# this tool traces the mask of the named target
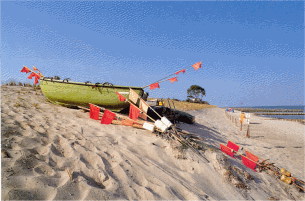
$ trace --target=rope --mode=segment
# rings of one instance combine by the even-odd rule
[[[156,82],[160,83],[168,80],[170,79],[166,79],[172,76],[176,75],[176,71],[175,73],[169,75],[157,81],[152,83],[153,84],[154,83],[158,83]],[[151,85],[152,84],[148,85],[147,85],[141,88],[143,89]],[[184,68],[185,70],[193,66],[188,66]],[[201,60],[200,62],[202,62]]]

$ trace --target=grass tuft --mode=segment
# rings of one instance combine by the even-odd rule
[[[206,108],[214,108],[218,106],[212,105],[202,104],[198,103],[194,103],[183,101],[178,101],[170,99],[170,103],[173,108],[172,102],[173,102],[176,109],[179,110],[200,110]],[[168,102],[167,100],[164,100],[164,105],[165,107],[169,107]]]
[[[29,83],[23,83],[23,86],[27,87],[31,87],[33,86]]]
[[[13,79],[9,79],[11,80],[6,81],[5,85],[10,86],[16,86],[17,85],[15,80]]]
[[[17,102],[14,104],[14,107],[20,107],[21,105],[21,103]]]
[[[37,103],[34,103],[33,106],[37,109],[39,109],[39,107]]]

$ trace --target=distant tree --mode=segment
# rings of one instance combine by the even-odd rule
[[[206,95],[205,90],[205,89],[197,85],[191,85],[193,86],[189,86],[191,87],[187,89],[187,94],[188,96],[186,97],[193,98],[199,98],[199,96],[202,100],[203,96],[204,96]]]

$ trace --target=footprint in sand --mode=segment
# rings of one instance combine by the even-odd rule
[[[37,166],[34,168],[34,170],[35,172],[39,174],[50,176],[53,176],[55,173],[53,169],[49,166],[45,164]]]
[[[37,180],[41,180],[43,182],[47,185],[49,186],[58,188],[64,185],[69,182],[70,182],[70,178],[68,173],[66,172],[68,171],[54,171],[54,175],[50,176],[44,175],[39,176],[41,177],[36,177]]]
[[[45,188],[37,189],[33,189],[29,190],[25,189],[14,189],[10,190],[4,199],[5,200],[53,200],[57,192],[55,188],[49,187],[43,187]]]
[[[34,149],[39,155],[43,156],[47,156],[45,155],[49,154],[50,150],[50,146],[38,146]]]
[[[68,158],[72,156],[74,152],[73,147],[72,149],[71,145],[68,140],[62,137],[55,137],[54,142],[55,143],[51,144],[51,151],[56,155],[62,157]]]

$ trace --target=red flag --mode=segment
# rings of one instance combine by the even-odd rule
[[[28,77],[28,79],[32,79],[36,74],[37,73],[32,72]]]
[[[234,158],[236,158],[234,156],[234,152],[231,151],[233,150],[228,147],[222,144],[220,144],[221,151],[222,151],[228,155]]]
[[[185,73],[185,69],[184,69],[182,70],[181,70],[175,73],[177,75],[182,72],[183,72],[183,75]]]
[[[200,68],[201,68],[201,61],[197,63],[192,65],[192,66],[196,71]]]
[[[259,159],[260,158],[255,155],[251,153],[246,150],[245,153],[246,153],[246,157],[250,159],[255,162],[258,162]]]
[[[179,80],[177,80],[177,77],[176,77],[168,79],[172,82],[170,83],[172,83]]]
[[[114,120],[115,116],[115,113],[112,112],[106,109],[105,110],[105,111],[101,119],[101,124],[111,124],[112,120]]]
[[[30,68],[29,70],[28,68],[24,66],[22,70],[20,71],[22,72],[26,72],[26,74],[30,72]]]
[[[98,107],[93,106],[95,105],[89,104],[90,106],[90,118],[92,119],[99,120],[99,116],[100,108]]]
[[[122,125],[128,126],[132,126],[134,122],[132,120],[126,119],[127,120],[122,120]]]
[[[125,101],[126,99],[126,98],[117,92],[116,92],[118,96],[120,101]]]
[[[35,75],[35,80],[34,84],[37,84],[40,77],[40,75],[36,74]]]
[[[140,112],[136,107],[131,104],[130,107],[129,118],[135,120],[137,120],[138,116],[139,118]]]
[[[239,146],[234,143],[230,141],[228,141],[227,146],[237,152],[239,150]]]
[[[157,82],[150,85],[150,90],[157,88],[160,88],[159,83]]]
[[[33,70],[35,71],[39,70],[34,66],[33,65]]]
[[[248,159],[247,157],[241,156],[242,157],[242,161],[244,165],[250,168],[254,171],[256,172],[255,168],[257,164],[257,163],[254,162]]]

